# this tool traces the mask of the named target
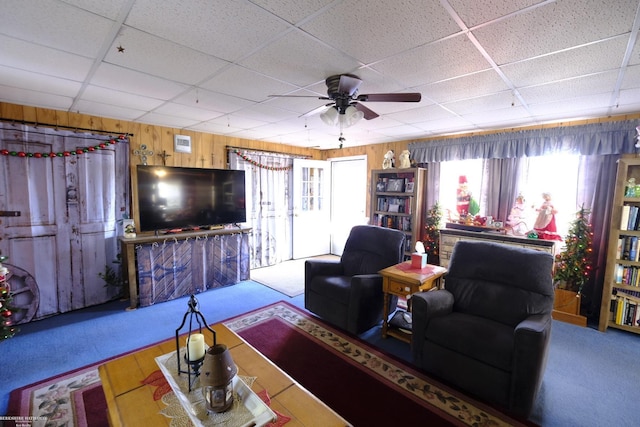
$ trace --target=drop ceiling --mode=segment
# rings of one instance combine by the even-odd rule
[[[242,138],[324,149],[337,147],[341,129],[325,125],[318,115],[300,117],[326,103],[325,77],[351,72],[363,80],[358,93],[421,92],[420,103],[369,102],[365,105],[380,115],[342,130],[348,146],[387,142],[640,112],[640,0],[439,0],[399,0],[395,1],[329,0],[3,0],[0,4],[0,101]],[[292,95],[296,97],[274,97],[269,95]]]

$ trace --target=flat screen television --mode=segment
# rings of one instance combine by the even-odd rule
[[[246,222],[245,194],[245,171],[222,169],[208,169],[176,167],[137,165],[137,184],[140,231],[181,230],[210,226]]]

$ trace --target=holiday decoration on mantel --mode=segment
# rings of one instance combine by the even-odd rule
[[[38,152],[10,151],[6,149],[0,149],[0,155],[11,156],[23,158],[62,158],[85,154],[85,153],[89,153],[104,149],[111,145],[115,145],[119,142],[127,141],[127,135],[121,135],[116,138],[112,138],[107,141],[95,145],[68,151],[58,152]]]
[[[273,171],[284,171],[292,169],[292,166],[273,166],[262,164],[252,159],[247,155],[236,149],[232,152],[240,157],[245,161],[256,167]]]
[[[0,256],[0,341],[3,341],[14,336],[18,329],[18,328],[14,326],[11,317],[13,314],[13,309],[11,305],[12,297],[9,286],[9,270],[1,264],[1,262],[7,259],[8,257]]]
[[[554,280],[560,288],[570,290],[580,294],[584,286],[592,276],[593,254],[592,244],[593,234],[591,226],[587,218],[590,213],[583,205],[576,214],[576,218],[572,223],[565,240],[565,246],[562,252],[555,256],[555,267]]]

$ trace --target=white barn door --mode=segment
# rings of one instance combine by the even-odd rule
[[[7,215],[0,218],[0,252],[10,258],[5,263],[15,267],[16,277],[10,282],[15,293],[14,301],[21,309],[14,320],[20,323],[108,301],[116,296],[117,290],[106,288],[99,274],[117,258],[116,218],[127,210],[128,190],[128,143],[117,156],[115,148],[108,147],[85,154],[42,158],[0,155],[0,210]],[[9,129],[0,130],[0,147],[13,152],[36,153],[61,153],[93,145],[98,145],[101,141],[80,138],[73,133],[40,128],[29,131]]]

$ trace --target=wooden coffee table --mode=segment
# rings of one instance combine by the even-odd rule
[[[141,382],[159,368],[154,358],[175,351],[175,337],[161,343],[107,362],[98,368],[108,407],[110,425],[115,427],[160,426],[169,426],[171,420],[159,412],[167,406],[160,400],[154,401],[153,394],[156,388]],[[258,377],[251,388],[257,393],[266,389],[271,399],[270,408],[292,418],[285,426],[289,427],[315,425],[330,426],[346,426],[350,424],[247,343],[239,336],[221,324],[217,324],[212,327],[217,332],[217,342],[224,344],[230,349],[234,361],[238,367],[238,374],[243,376]],[[207,343],[212,346],[211,336],[206,334]]]
[[[388,308],[391,295],[395,295],[406,298],[417,292],[428,290],[439,286],[442,276],[447,272],[446,268],[434,265],[427,264],[425,268],[419,269],[411,268],[411,261],[407,261],[379,271],[383,278],[383,289],[384,297],[383,314],[382,337],[392,336],[406,342],[411,342],[411,335],[400,330],[389,327],[389,312]]]

